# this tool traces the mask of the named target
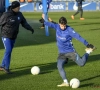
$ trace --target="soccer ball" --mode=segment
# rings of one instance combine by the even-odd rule
[[[70,86],[73,88],[78,88],[80,85],[80,81],[76,78],[74,78],[70,80]]]
[[[31,69],[31,73],[34,75],[38,75],[40,72],[40,68],[37,66],[33,66]]]

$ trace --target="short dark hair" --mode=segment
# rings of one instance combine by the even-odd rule
[[[62,17],[59,19],[59,23],[65,25],[67,24],[67,19],[64,17]]]

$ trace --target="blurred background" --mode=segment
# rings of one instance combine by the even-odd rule
[[[53,12],[54,11],[60,12],[63,11],[75,11],[74,4],[75,6],[75,0],[52,0],[52,2],[49,7],[50,7],[49,11]],[[41,4],[39,7],[39,2],[43,1],[41,0],[16,0],[18,1],[20,1],[21,5],[21,11],[24,12],[42,12],[42,8],[43,8]],[[83,10],[86,11],[100,11],[100,0],[84,0],[83,5]],[[10,4],[12,1],[16,1],[15,0],[9,0]]]

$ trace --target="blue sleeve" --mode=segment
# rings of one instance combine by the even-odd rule
[[[46,21],[43,23],[49,27],[54,28],[56,31],[56,25],[58,25],[51,22],[46,22]]]
[[[84,44],[86,47],[89,43],[76,32],[72,29],[69,31],[70,36],[78,40]]]

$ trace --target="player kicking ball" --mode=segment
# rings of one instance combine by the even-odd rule
[[[83,38],[71,27],[67,25],[67,19],[65,17],[61,17],[59,20],[59,23],[57,23],[53,22],[49,17],[49,21],[50,21],[52,22],[47,22],[44,20],[43,21],[45,25],[49,26],[50,27],[55,29],[56,33],[57,46],[58,48],[59,54],[57,60],[57,67],[60,75],[63,80],[63,83],[59,85],[56,86],[60,87],[64,86],[68,87],[69,86],[69,82],[68,82],[64,68],[64,64],[68,62],[69,59],[73,60],[76,64],[80,66],[84,66],[86,63],[91,52],[92,53],[96,48],[91,44],[90,44]],[[78,54],[73,46],[72,41],[73,38],[75,38],[84,44],[86,47],[85,51],[86,51],[84,55],[83,54],[82,58],[78,55],[80,54]],[[43,13],[42,18],[44,19],[44,15]]]

